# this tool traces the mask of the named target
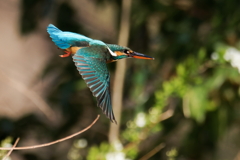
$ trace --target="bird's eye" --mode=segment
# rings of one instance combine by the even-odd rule
[[[124,53],[129,54],[130,54],[130,51],[126,49],[125,48]]]

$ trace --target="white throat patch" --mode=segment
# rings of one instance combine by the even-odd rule
[[[107,47],[107,48],[109,51],[111,55],[116,57],[117,55],[117,54],[113,52]]]

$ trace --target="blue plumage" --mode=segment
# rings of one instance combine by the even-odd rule
[[[91,39],[87,37],[76,33],[70,32],[64,32],[60,30],[56,27],[54,25],[50,24],[47,28],[47,31],[52,39],[53,42],[61,49],[66,49],[72,46],[88,46],[92,39]]]
[[[60,30],[56,27],[54,25],[50,24],[47,29],[47,31],[52,39],[52,40],[59,48],[63,49],[67,49],[71,47],[85,47],[78,50],[73,56],[73,60],[78,70],[82,77],[85,81],[93,94],[97,99],[98,105],[112,122],[116,122],[112,109],[110,91],[110,75],[106,65],[106,61],[110,59],[110,53],[106,57],[106,52],[109,52],[107,48],[108,48],[106,44],[101,41],[91,39],[82,35],[70,32],[64,32]]]
[[[64,50],[68,54],[61,55],[61,57],[66,57],[72,54],[73,60],[80,74],[87,84],[93,94],[97,99],[97,104],[111,121],[116,123],[115,117],[112,109],[110,91],[110,75],[108,71],[106,63],[112,62],[124,58],[131,58],[129,57],[144,59],[153,59],[152,57],[142,54],[135,52],[128,48],[113,44],[106,44],[103,42],[98,40],[94,40],[83,35],[71,32],[64,32],[60,30],[56,27],[51,24],[47,27],[47,31],[52,39],[52,40],[59,48]]]

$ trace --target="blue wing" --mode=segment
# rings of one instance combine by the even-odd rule
[[[106,116],[113,122],[117,123],[115,119],[114,114],[112,109],[110,91],[110,75],[107,68],[106,63],[107,62],[102,59],[96,58],[83,57],[80,53],[81,53],[81,48],[73,57],[73,61],[74,61],[77,68],[82,77],[85,81],[93,94],[97,99],[97,104],[103,111]]]
[[[69,32],[62,31],[53,25],[51,24],[49,24],[47,28],[47,31],[52,39],[52,40],[58,47],[62,49],[66,49],[72,46],[85,47],[89,46],[89,44],[92,40],[92,39],[77,33]]]

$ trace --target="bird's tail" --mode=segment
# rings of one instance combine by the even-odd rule
[[[47,32],[51,35],[53,33],[62,32],[62,31],[52,24],[49,24],[47,28]]]
[[[65,37],[62,35],[63,31],[62,31],[56,27],[52,24],[49,24],[47,28],[47,31],[52,39],[52,40],[59,48],[64,49],[68,48],[71,46],[65,41],[64,40]]]

